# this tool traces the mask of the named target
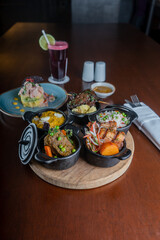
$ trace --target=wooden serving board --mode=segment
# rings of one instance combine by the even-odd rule
[[[61,187],[71,189],[89,189],[99,187],[109,183],[115,180],[125,173],[130,165],[133,157],[134,151],[134,141],[132,136],[130,132],[128,132],[126,138],[126,140],[127,148],[131,149],[132,153],[130,157],[128,159],[121,161],[116,165],[112,167],[108,168],[102,168],[91,165],[86,162],[80,157],[77,162],[74,166],[68,169],[64,170],[52,170],[44,167],[44,166],[33,160],[30,164],[31,169],[41,178],[45,181],[51,184]]]

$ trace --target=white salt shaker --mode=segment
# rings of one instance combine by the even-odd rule
[[[96,62],[95,69],[95,78],[94,78],[96,82],[104,82],[106,79],[106,63],[101,61],[97,61],[99,62]]]
[[[92,82],[94,79],[94,62],[90,61],[85,61],[84,63],[82,76],[82,80],[86,82]]]

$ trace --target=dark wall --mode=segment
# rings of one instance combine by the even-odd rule
[[[0,36],[11,27],[14,23],[19,22],[59,22],[70,23],[75,20],[71,16],[80,14],[80,9],[82,12],[87,10],[86,9],[87,2],[91,4],[91,6],[95,8],[93,4],[97,1],[101,3],[98,6],[102,5],[102,3],[110,2],[110,6],[118,1],[111,0],[109,1],[101,0],[55,0],[0,0]],[[152,0],[122,0],[118,3],[120,4],[119,13],[119,22],[129,22],[133,24],[140,29],[145,32],[146,27],[148,19],[148,15]],[[150,36],[156,40],[156,41],[160,42],[160,0],[157,0],[154,9],[151,27],[150,30]],[[141,16],[136,16],[136,2],[147,2],[147,4],[144,18]],[[89,11],[90,15],[94,16],[90,19],[95,19],[94,11],[90,7]],[[112,7],[107,17],[113,19],[114,11],[112,15]],[[102,12],[100,9],[96,8],[96,11]],[[73,7],[77,5],[77,10]],[[100,19],[96,19],[96,21],[100,21]],[[133,15],[131,18],[131,13]]]
[[[71,22],[71,0],[0,0],[0,34],[4,33],[7,29],[11,27],[15,22]]]

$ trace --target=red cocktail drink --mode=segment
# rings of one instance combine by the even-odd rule
[[[50,57],[49,61],[50,63],[50,67],[51,73],[54,79],[59,80],[63,80],[67,73],[68,58],[67,57],[68,43],[66,42],[60,41],[56,41],[55,45],[48,45],[49,53],[49,57]]]

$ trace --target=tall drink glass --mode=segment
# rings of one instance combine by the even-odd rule
[[[58,82],[59,81],[63,81],[67,73],[68,58],[67,54],[68,48],[68,43],[63,41],[56,41],[55,45],[48,45],[49,53],[49,59],[51,75],[52,75],[53,79],[54,80]]]

